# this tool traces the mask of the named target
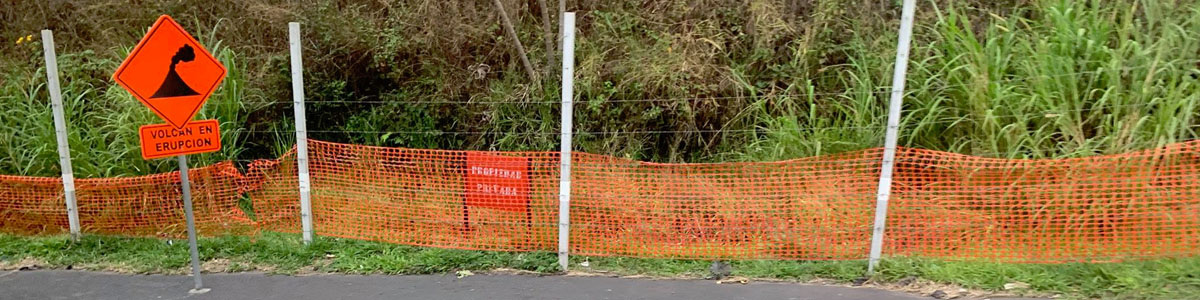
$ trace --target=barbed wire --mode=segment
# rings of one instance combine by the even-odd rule
[[[561,132],[508,132],[486,131],[442,131],[438,130],[408,131],[363,130],[308,130],[309,133],[341,134],[392,134],[415,135],[543,135],[548,136],[561,135]],[[1119,104],[1073,109],[1042,111],[1014,114],[986,115],[987,118],[996,119],[1040,117],[1048,119],[1061,117],[1065,114],[1119,108],[1142,107],[1162,105],[1162,103],[1139,103]],[[764,128],[753,129],[709,129],[687,130],[617,130],[595,131],[573,131],[572,135],[665,134],[693,133],[697,134],[714,133],[743,133],[766,132],[771,130]],[[908,123],[902,123],[902,128],[910,128],[921,125],[938,124],[974,123],[980,119],[969,115],[963,115],[949,119],[938,120],[920,119],[914,119],[904,120]],[[852,126],[794,127],[803,130],[881,130],[886,128],[883,124],[884,119],[877,120],[882,125],[868,126]],[[246,133],[280,133],[293,131],[275,130],[239,130]],[[1200,125],[1191,125],[1187,127],[1200,127]]]
[[[758,100],[801,97],[855,94],[854,92],[822,92],[791,94],[770,94],[754,96],[721,96],[699,97],[672,97],[629,99],[610,99],[602,97],[593,97],[589,99],[578,99],[572,102],[576,104],[589,104],[593,101],[604,103],[631,103],[664,102],[703,101],[728,100]],[[467,104],[486,105],[509,104],[561,104],[561,101],[485,101],[463,100],[425,101],[398,101],[376,100],[304,100],[305,104],[343,103],[354,104]],[[887,94],[891,91],[875,91],[857,94]],[[294,101],[274,101],[267,104],[292,104]],[[372,99],[377,97],[368,97]]]
[[[309,133],[381,134],[432,135],[560,135],[560,132],[507,132],[485,131],[442,131],[436,130],[414,131],[355,130],[308,130]],[[1118,104],[1083,108],[1061,110],[1039,111],[1016,114],[987,115],[986,117],[995,119],[1037,117],[1050,118],[1057,118],[1069,113],[1121,108],[1138,107],[1146,107],[1162,105],[1162,103],[1140,103]],[[619,130],[597,131],[574,131],[572,135],[604,135],[627,134],[666,134],[689,133],[746,133],[771,131],[764,128],[754,129],[719,129],[697,130]],[[965,115],[942,120],[916,119],[909,119],[901,127],[909,128],[920,125],[937,124],[970,123],[980,120],[974,116]],[[851,126],[795,127],[804,130],[866,130],[885,129],[884,120],[879,119],[881,125],[871,126]],[[239,132],[254,133],[279,133],[292,131],[274,130],[242,130]],[[1200,125],[1192,125],[1191,127],[1200,127]]]
[[[1152,66],[1150,65],[1139,65],[1137,66],[1125,66],[1121,67],[1096,70],[1081,71],[1055,74],[1042,74],[1020,77],[1013,77],[992,81],[986,81],[989,83],[1009,83],[1034,79],[1041,79],[1062,77],[1092,74],[1092,75],[1106,73],[1114,71],[1121,71],[1123,72],[1149,68]],[[1200,60],[1182,60],[1174,62],[1185,64],[1191,64],[1200,63]],[[971,84],[961,84],[953,86],[962,87],[968,86]]]
[[[792,93],[784,94],[769,94],[750,96],[720,96],[698,97],[668,97],[646,98],[626,98],[610,99],[603,97],[592,97],[588,99],[577,99],[575,103],[590,103],[595,100],[604,103],[636,103],[659,102],[702,101],[729,100],[754,100],[788,98],[800,98],[814,96],[832,96],[878,94],[890,94],[892,86],[878,86],[869,91],[855,90],[849,90],[833,92]],[[561,101],[486,101],[464,100],[414,101],[362,100],[305,100],[306,104],[340,103],[353,104],[466,104],[486,105],[509,104],[561,104]],[[1115,71],[1124,72],[1150,68],[1150,65],[1140,65],[1110,69],[1104,69],[1072,72],[1047,75],[1036,75],[1021,77],[1012,77],[986,81],[987,84],[1007,84],[1038,79],[1045,79],[1074,76],[1102,74]],[[932,85],[936,89],[965,88],[976,86],[975,84],[965,83],[950,85]],[[1181,60],[1173,63],[1186,64],[1200,63],[1200,60]],[[274,101],[269,104],[283,104],[294,103],[290,101]],[[369,96],[362,99],[377,99],[377,96]],[[907,90],[905,94],[912,94],[914,90]]]
[[[365,130],[308,130],[307,133],[336,133],[359,134],[409,134],[416,135],[420,134],[427,135],[550,135],[554,136],[563,134],[560,132],[506,132],[484,131],[438,131],[434,130],[426,131],[387,131]],[[633,130],[625,131],[621,130],[601,131],[575,131],[571,133],[574,135],[600,135],[623,134],[663,134],[686,133],[741,133],[764,132],[768,130],[759,128],[757,129],[727,129],[697,130]],[[811,127],[802,129],[824,130],[829,129],[865,130],[874,129],[882,129],[886,126],[831,126],[829,127]],[[269,133],[292,132],[290,131],[252,130],[244,130],[239,132],[252,133]]]
[[[1023,117],[1040,116],[1044,118],[1057,118],[1068,113],[1085,112],[1117,108],[1134,107],[1142,107],[1155,106],[1164,104],[1147,102],[1145,103],[1115,104],[1111,105],[1096,106],[1084,108],[1033,112],[1018,114],[988,115],[986,117],[995,119],[1006,118],[1016,118]],[[921,124],[936,124],[955,123],[978,120],[977,116],[961,115],[957,119],[945,120],[935,120],[929,121],[922,119],[915,121]]]

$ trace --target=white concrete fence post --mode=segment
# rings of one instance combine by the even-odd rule
[[[81,231],[76,200],[76,195],[73,170],[71,160],[66,123],[57,65],[55,47],[51,30],[41,30],[46,67],[48,92],[51,99],[53,115],[60,166],[66,204],[71,239],[77,241],[80,237]]]
[[[303,241],[306,245],[311,243],[313,238],[313,227],[311,203],[311,184],[308,161],[306,122],[304,102],[303,69],[302,65],[300,31],[300,24],[296,22],[288,23],[289,31],[289,42],[291,57],[291,69],[295,126],[299,192],[301,208],[302,228]]]
[[[868,264],[868,275],[873,274],[880,260],[885,229],[886,217],[893,175],[902,105],[905,89],[906,77],[915,12],[915,0],[905,0],[903,4],[899,38],[891,92],[889,106],[884,150],[878,187],[877,200]]]
[[[560,180],[558,230],[558,262],[564,273],[568,268],[570,217],[571,166],[573,115],[573,86],[575,19],[575,12],[566,12],[562,17],[563,34],[561,92],[561,130],[560,163]]]

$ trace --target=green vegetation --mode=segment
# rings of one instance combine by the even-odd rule
[[[1096,264],[1079,263],[1057,264],[1013,264],[970,262],[943,262],[927,259],[890,259],[882,261],[880,271],[882,279],[888,281],[911,277],[915,277],[940,282],[957,284],[970,288],[993,290],[1003,289],[1004,284],[1018,281],[1028,283],[1033,290],[1087,298],[1136,299],[1194,299],[1200,295],[1200,257]]]
[[[254,237],[230,236],[201,238],[199,248],[207,270],[219,272],[260,271],[287,274],[318,272],[361,274],[419,274],[452,272],[460,270],[486,271],[504,268],[542,273],[558,273],[555,254],[546,252],[516,253],[434,249],[363,241],[318,237],[311,246],[304,247],[296,234],[265,233]],[[884,260],[874,281],[886,284],[914,278],[990,291],[1004,291],[1004,283],[1027,282],[1031,288],[1017,292],[1041,294],[1061,294],[1068,298],[1157,299],[1190,299],[1200,296],[1200,258],[1164,259],[1147,261],[1101,264],[1081,264],[1025,265],[973,262],[953,262],[927,259],[894,258]],[[28,237],[0,234],[0,265],[13,266],[23,259],[32,259],[46,267],[120,271],[136,273],[187,273],[189,261],[186,242],[180,241],[170,244],[160,239],[87,235],[79,243],[72,243],[64,236]],[[817,278],[847,283],[860,279],[865,271],[865,261],[733,261],[733,275],[752,278],[809,281]],[[707,276],[710,261],[574,256],[571,261],[575,271],[624,275],[636,274],[667,277],[700,278]],[[586,260],[588,267],[579,266]]]
[[[1059,0],[1019,9],[1006,16],[990,15],[984,20],[973,20],[954,6],[933,7],[938,20],[924,31],[932,42],[912,55],[919,61],[910,80],[912,109],[908,110],[906,144],[958,152],[1011,157],[1048,157],[1119,153],[1193,139],[1200,94],[1196,81],[1200,44],[1200,7],[1193,3],[1170,4],[1164,1],[1077,1]]]
[[[98,59],[93,51],[58,55],[65,114],[67,120],[74,173],[81,178],[149,174],[173,171],[177,168],[174,160],[164,159],[148,161],[141,158],[138,133],[138,126],[163,122],[122,88],[103,79],[92,77],[101,74],[109,76],[121,62],[115,59]],[[45,67],[35,68],[8,68],[2,75],[5,80],[0,85],[0,130],[9,134],[0,135],[0,174],[52,175],[59,172],[57,147],[51,107],[45,84]],[[222,143],[233,145],[244,144],[243,126],[247,109],[243,103],[246,98],[244,65],[230,49],[218,43],[208,43],[210,49],[228,68],[227,81],[200,110],[197,119],[218,119],[221,123]],[[244,148],[236,147],[222,147],[221,152],[192,156],[190,164],[200,166],[237,158]],[[43,65],[40,50],[24,53],[31,65],[35,60],[39,66]],[[18,46],[30,49],[41,49],[37,43],[24,43]],[[121,49],[121,56],[127,54],[130,49]]]
[[[110,9],[121,2],[104,1],[88,6],[30,1],[6,4],[1,13],[10,25],[0,36],[10,41],[48,26],[57,32],[75,163],[81,176],[137,175],[162,171],[169,163],[137,160],[134,128],[156,120],[107,78],[145,28],[159,13],[173,14],[234,70],[205,112],[225,122],[226,151],[199,160],[271,158],[291,148],[290,87],[284,23],[303,22],[310,136],[317,139],[376,145],[450,149],[547,150],[557,149],[557,86],[554,74],[533,81],[523,73],[490,2],[367,2],[349,4],[312,0],[302,3],[274,4],[261,1],[230,1],[215,5],[163,1],[144,3],[135,9]],[[697,5],[664,1],[572,1],[567,9],[578,12],[576,148],[582,151],[656,161],[775,160],[880,146],[895,47],[899,2],[761,0]],[[1074,157],[1151,148],[1195,138],[1200,94],[1194,79],[1200,75],[1200,1],[1067,1],[1062,0],[920,1],[901,139],[902,145],[986,156],[1022,158]],[[40,50],[36,42],[1,45],[0,129],[17,134],[0,136],[0,149],[5,155],[0,174],[54,175],[55,158]],[[505,0],[535,64],[545,63],[538,7]]]
[[[133,176],[174,170],[170,160],[143,161],[138,155],[136,127],[160,121],[108,78],[151,22],[163,12],[177,18],[230,68],[229,77],[200,114],[222,121],[223,152],[193,157],[193,164],[276,157],[293,145],[285,22],[303,22],[310,137],[337,142],[423,148],[493,150],[557,150],[557,80],[553,74],[527,79],[489,1],[264,1],[260,0],[144,1],[131,8],[126,1],[96,1],[6,1],[0,5],[0,148],[0,174],[56,176],[58,167],[40,44],[10,42],[48,27],[55,31],[75,171],[78,177]],[[778,160],[881,146],[893,63],[900,1],[722,1],[697,4],[674,0],[569,1],[568,10],[578,11],[576,150],[643,160],[685,162]],[[1118,153],[1195,139],[1200,125],[1200,1],[1082,0],[920,0],[900,145],[991,157],[1056,158]],[[501,267],[552,273],[553,255],[442,250],[325,238],[305,249],[290,235],[267,234],[255,237],[204,238],[203,257],[234,261],[233,270],[264,268],[286,273],[315,268],[323,272],[407,274]],[[897,258],[886,262],[878,279],[891,282],[910,276],[982,289],[997,289],[1009,280],[1029,283],[1034,290],[1085,297],[1197,299],[1200,261],[1194,258],[1111,264],[1024,265],[956,262]],[[19,237],[0,234],[0,255],[7,261],[29,256],[56,266],[122,267],[135,272],[180,272],[187,263],[185,248],[158,240],[89,236],[81,243],[68,243],[61,237]],[[764,278],[853,280],[863,273],[862,262],[743,262],[734,263],[739,275]],[[701,276],[708,262],[620,258],[576,258],[619,273]],[[545,63],[539,10],[527,1],[504,0],[534,64]]]
[[[279,273],[318,272],[401,274],[421,274],[467,270],[486,270],[505,268],[552,273],[557,268],[555,255],[550,253],[519,254],[515,253],[435,249],[355,240],[319,237],[308,247],[304,246],[297,235],[266,233],[258,236],[225,236],[200,238],[199,245],[201,260],[228,259],[231,263],[225,271],[265,270]],[[53,267],[71,266],[78,268],[110,269],[138,273],[183,273],[189,271],[190,261],[186,239],[172,241],[150,238],[129,238],[109,236],[87,235],[79,242],[73,244],[66,236],[26,237],[0,233],[0,254],[5,260],[16,261],[25,258],[35,258]]]

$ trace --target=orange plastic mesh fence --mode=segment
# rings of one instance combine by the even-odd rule
[[[1200,140],[1142,152],[1075,159],[1049,160],[990,159],[907,148],[898,151],[884,247],[887,255],[1025,262],[1097,261],[1200,254]],[[657,164],[583,153],[573,156],[571,219],[571,254],[674,258],[776,259],[837,260],[867,257],[882,149],[869,150],[776,162],[701,164]],[[341,144],[313,140],[309,142],[315,231],[319,235],[448,248],[511,251],[553,251],[556,247],[559,155],[555,152],[490,152],[404,149]],[[300,227],[295,155],[290,153],[277,160],[256,160],[243,175],[229,162],[193,169],[193,191],[201,234],[246,233],[247,229],[298,232]],[[138,235],[181,236],[184,229],[177,173],[138,177],[77,180],[81,221],[86,232]],[[24,233],[64,232],[68,222],[59,178],[0,176],[0,231]]]
[[[321,235],[382,241],[414,245],[469,249],[514,251],[529,250],[553,250],[556,244],[558,154],[545,152],[475,152],[372,147],[312,141],[309,145],[314,230]],[[469,182],[473,171],[480,182]],[[525,178],[504,183],[503,178]],[[474,184],[487,185],[482,189]]]
[[[250,214],[257,229],[293,233],[301,233],[300,199],[295,150],[294,148],[278,160],[258,160],[251,163],[243,181],[243,187],[251,204]]]
[[[27,233],[57,233],[66,232],[68,227],[68,219],[61,177],[33,177],[0,175],[0,229],[6,232]]]
[[[991,159],[914,149],[902,149],[898,154],[885,238],[885,254],[954,258],[972,258],[1018,262],[1102,261],[1128,258],[1196,255],[1200,251],[1200,140],[1157,149],[1126,154],[1062,160],[1019,160]]]
[[[76,181],[77,195],[81,227],[88,232],[142,235],[186,236],[186,230],[179,173],[168,173],[120,179],[84,179]],[[248,220],[236,206],[241,197],[240,182],[241,174],[230,162],[224,162],[213,165],[189,170],[196,224],[198,232],[226,232],[238,225],[248,225]]]
[[[76,199],[81,228],[84,232],[146,236],[180,237],[186,234],[180,183],[178,172],[173,172],[139,177],[76,179]],[[65,233],[68,224],[61,178],[0,176],[0,229],[10,232],[33,233]],[[198,231],[205,234],[226,233],[249,229],[252,224],[237,206],[242,194],[242,175],[229,161],[209,166],[190,169],[194,211]]]
[[[766,163],[669,164],[646,163],[582,153],[574,158],[571,206],[571,252],[589,255],[618,255],[644,257],[703,258],[855,259],[864,257],[869,245],[881,153],[875,149],[844,154]]]

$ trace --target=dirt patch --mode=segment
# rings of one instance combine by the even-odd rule
[[[667,276],[655,276],[639,274],[629,274],[604,270],[588,270],[586,271],[569,271],[564,274],[559,274],[565,276],[590,277],[609,277],[614,278],[637,279],[660,280],[699,280],[704,279],[699,277],[687,275]]]
[[[965,288],[959,285],[951,284],[939,283],[927,280],[915,278],[907,278],[892,282],[881,283],[875,282],[867,282],[864,286],[888,290],[903,292],[941,299],[981,299],[1001,297],[1023,297],[1056,298],[1058,295],[1043,293],[1039,293],[1027,290],[1001,291],[989,291]]]
[[[949,284],[944,284],[918,279],[906,279],[895,282],[885,283],[873,283],[863,284],[865,286],[903,292],[941,299],[978,298],[1001,296],[1006,296],[986,291],[971,290],[957,285]]]
[[[336,256],[332,254],[327,254],[313,260],[311,265],[302,267],[296,270],[292,275],[299,276],[331,273],[328,272],[326,267],[332,264],[336,258]]]
[[[47,264],[43,261],[37,259],[31,258],[23,258],[23,259],[14,261],[6,260],[0,260],[0,270],[22,270],[39,269],[45,267]]]
[[[139,269],[128,263],[113,263],[109,262],[87,263],[72,265],[53,265],[41,260],[32,258],[25,258],[18,260],[0,260],[0,271],[49,269],[62,270],[80,270],[106,272],[122,274],[149,274],[182,275],[191,273],[190,265],[181,268],[161,269],[151,270]],[[208,273],[260,272],[271,273],[277,270],[276,266],[253,264],[222,258],[218,258],[202,262],[201,267],[202,271]]]
[[[488,274],[495,274],[514,275],[537,276],[545,276],[553,274],[543,273],[532,271],[515,269],[507,268],[499,268],[495,269],[485,272]]]
[[[927,280],[915,278],[908,278],[892,282],[874,282],[870,281],[857,285],[829,279],[817,279],[804,281],[768,278],[758,278],[730,277],[729,280],[712,281],[717,284],[744,284],[752,282],[795,283],[831,286],[858,287],[872,288],[902,292],[925,297],[932,297],[936,293],[942,297],[936,299],[983,299],[1001,297],[1026,297],[1055,298],[1057,295],[1021,290],[1009,292],[1001,291],[990,291],[965,288],[959,285],[939,283]],[[670,277],[639,275],[628,275],[602,270],[589,270],[585,271],[569,271],[564,276],[597,277],[608,277],[655,280],[698,280],[704,279],[696,276],[676,276]]]
[[[68,265],[59,265],[51,264],[39,259],[33,258],[24,258],[20,260],[0,260],[0,270],[38,270],[42,269],[65,270],[74,270],[97,271],[124,274],[144,274],[148,273],[169,275],[184,274],[184,269],[174,269],[152,270],[148,272],[144,270],[140,270],[127,263],[111,263],[107,262],[95,263],[87,263]]]
[[[216,273],[221,273],[230,272],[234,263],[228,259],[220,258],[205,261],[201,264],[201,268],[203,272]]]
[[[249,263],[241,261],[237,261],[224,258],[217,258],[202,262],[201,267],[202,271],[206,273],[227,273],[250,272],[257,272],[272,273],[278,269],[275,266]],[[190,268],[189,266],[188,272],[190,272]]]
[[[255,264],[257,265],[251,265],[250,268],[254,271],[258,271],[268,273],[274,273],[277,269],[275,266],[271,265],[259,265]]]
[[[72,267],[82,270],[97,271],[110,272],[124,274],[143,274],[148,273],[159,274],[176,275],[184,273],[182,269],[173,269],[153,270],[148,272],[143,270],[138,270],[128,263],[111,263],[103,262],[101,263],[90,263],[82,264]]]

